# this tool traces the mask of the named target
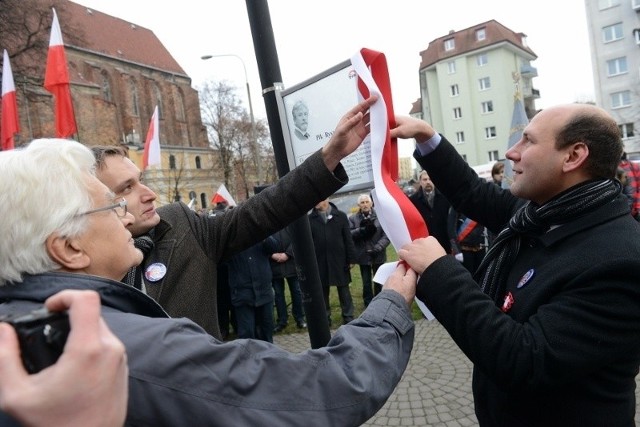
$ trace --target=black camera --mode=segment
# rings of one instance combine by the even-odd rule
[[[43,307],[27,313],[0,316],[0,321],[9,323],[13,326],[17,333],[21,349],[21,354],[24,366],[29,373],[33,374],[55,363],[63,351],[68,335],[70,327],[67,312],[51,312]]]

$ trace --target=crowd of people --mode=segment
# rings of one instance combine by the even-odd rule
[[[416,140],[414,156],[424,171],[412,200],[432,233],[398,249],[400,262],[383,285],[371,281],[389,244],[368,193],[358,197],[358,211],[348,216],[327,199],[349,180],[340,161],[357,149],[369,133],[368,110],[378,99],[374,95],[352,108],[340,120],[329,142],[279,181],[238,206],[212,215],[200,215],[179,202],[155,209],[155,193],[144,184],[140,170],[118,148],[88,147],[72,140],[36,140],[21,149],[0,152],[0,168],[9,179],[0,180],[0,315],[28,312],[44,304],[51,311],[69,310],[71,332],[58,362],[30,376],[20,362],[21,347],[12,328],[0,322],[0,422],[29,425],[361,425],[381,408],[400,380],[410,358],[414,337],[411,304],[416,296],[425,304],[473,364],[473,386],[475,414],[481,426],[633,426],[636,379],[640,363],[640,238],[640,225],[633,214],[635,191],[622,191],[633,177],[617,174],[625,165],[619,127],[610,115],[594,105],[574,104],[547,108],[533,117],[520,140],[505,153],[514,173],[507,188],[479,177],[443,135],[422,119],[397,116],[390,137]],[[296,258],[286,237],[286,225],[308,213],[328,315],[330,288],[337,288],[343,322],[325,346],[293,354],[271,344],[273,331],[288,323],[288,311],[282,307],[285,278],[295,301],[295,274],[281,266]],[[230,307],[235,308],[235,329],[244,339],[225,341],[217,291],[222,280],[228,280]],[[349,285],[355,264],[363,276],[363,314],[355,315]],[[291,314],[299,327],[304,327],[304,313],[296,304]]]

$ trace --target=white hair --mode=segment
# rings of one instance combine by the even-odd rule
[[[358,196],[357,203],[359,203],[366,200],[367,201],[372,201],[370,196],[367,194],[362,194]]]
[[[88,174],[94,174],[94,157],[90,149],[75,141],[63,139],[36,139],[24,148],[0,152],[0,168],[2,175],[0,182],[0,261],[0,286],[10,282],[21,282],[23,274],[37,274],[54,270],[60,267],[48,255],[45,243],[47,238],[55,231],[62,236],[75,237],[85,230],[87,223],[86,218],[77,215],[91,208],[92,200],[87,184]]]

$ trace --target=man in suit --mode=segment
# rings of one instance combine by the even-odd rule
[[[420,189],[410,196],[410,199],[422,216],[427,226],[430,235],[434,236],[447,253],[451,253],[451,244],[448,229],[448,222],[449,210],[451,206],[449,202],[436,188],[427,171],[423,170],[419,176],[419,181]]]

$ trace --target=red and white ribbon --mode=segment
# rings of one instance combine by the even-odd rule
[[[371,158],[374,186],[373,194],[376,212],[382,226],[394,247],[397,251],[404,245],[418,238],[428,236],[428,231],[424,220],[414,205],[396,183],[398,175],[398,162],[397,141],[390,138],[390,125],[395,125],[388,71],[385,57],[382,53],[363,48],[360,52],[352,57],[351,61],[358,76],[358,93],[363,100],[372,94],[378,95],[378,101],[370,109],[370,136]]]
[[[376,212],[381,225],[396,250],[416,239],[429,235],[425,222],[417,209],[396,183],[398,176],[398,161],[397,140],[390,137],[390,129],[395,123],[387,64],[383,53],[364,48],[350,59],[358,76],[358,96],[364,100],[372,94],[377,95],[378,100],[370,109],[370,132],[371,160],[374,183],[372,194]],[[419,306],[428,318],[433,318],[430,312],[418,301]]]

